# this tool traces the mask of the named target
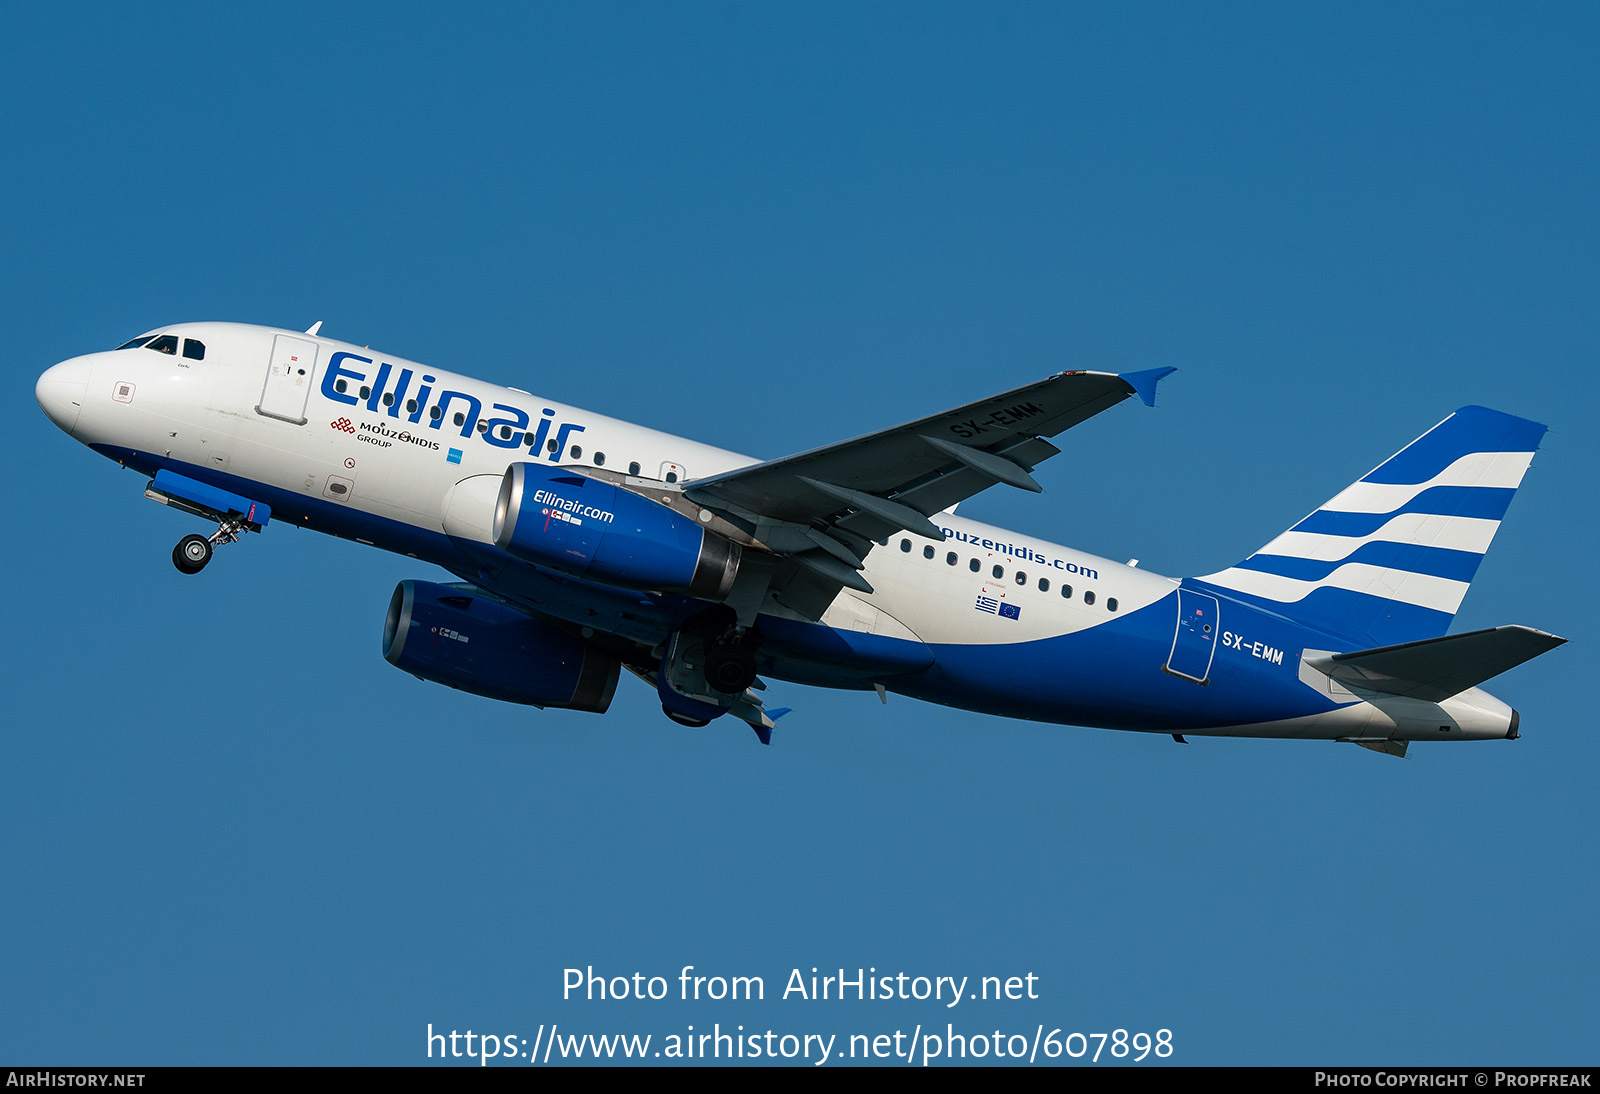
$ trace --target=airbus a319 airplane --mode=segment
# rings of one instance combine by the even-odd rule
[[[1033,468],[1060,451],[1049,439],[1131,396],[1150,406],[1166,368],[1120,375],[1075,370],[886,430],[765,462],[321,336],[319,323],[304,332],[220,322],[175,325],[48,368],[35,385],[39,405],[57,426],[104,456],[149,477],[145,496],[218,525],[210,535],[185,535],[172,558],[185,574],[201,571],[217,546],[286,522],[440,565],[460,582],[401,581],[382,627],[384,657],[417,677],[515,704],[605,712],[624,668],[653,686],[668,717],[695,726],[731,713],[767,743],[779,710],[764,710],[762,675],[798,683],[899,694],[970,710],[1053,723],[1170,734],[1339,740],[1402,756],[1410,742],[1517,738],[1518,712],[1476,685],[1565,641],[1522,625],[1445,634],[1546,429],[1543,425],[1482,407],[1463,407],[1239,564],[1209,575],[1177,580],[954,515],[957,503],[994,484],[1039,492]]]

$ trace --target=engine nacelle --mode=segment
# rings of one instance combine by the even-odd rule
[[[391,664],[416,676],[489,698],[522,704],[604,713],[610,704],[619,676],[620,660],[568,633],[486,597],[469,586],[450,586],[410,580],[399,583],[390,602],[384,630],[384,656]]]
[[[514,463],[507,469],[498,498],[492,526],[495,544],[516,558],[627,588],[681,592],[710,599],[723,599],[732,587],[742,554],[740,546],[703,528],[694,520],[602,480],[531,463]]]

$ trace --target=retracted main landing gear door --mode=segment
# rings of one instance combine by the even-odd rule
[[[260,414],[300,425],[306,423],[305,410],[314,373],[318,347],[316,343],[287,335],[276,335],[261,399],[256,409]]]
[[[1202,684],[1207,682],[1217,643],[1219,604],[1216,598],[1207,594],[1180,589],[1178,593],[1178,617],[1173,644],[1166,667],[1172,673]]]

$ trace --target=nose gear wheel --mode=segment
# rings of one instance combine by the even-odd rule
[[[184,536],[173,549],[172,557],[175,567],[184,574],[197,574],[209,563],[216,547],[226,543],[234,543],[247,528],[247,522],[242,519],[231,519],[220,522],[217,531],[209,537],[193,534]]]

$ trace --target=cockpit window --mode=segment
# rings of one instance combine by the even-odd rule
[[[178,337],[174,335],[163,335],[151,340],[145,348],[175,356],[178,352]]]
[[[195,339],[185,339],[183,347],[183,357],[194,360],[204,360],[205,354],[205,347],[203,343]]]
[[[147,335],[132,340],[118,347],[117,350],[122,350],[142,347],[154,337]]]

